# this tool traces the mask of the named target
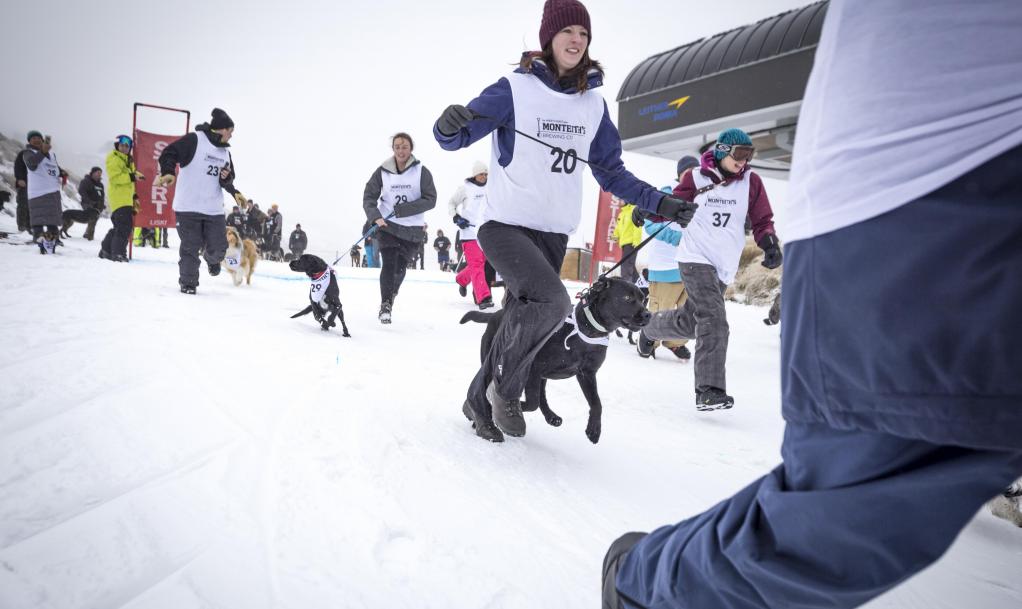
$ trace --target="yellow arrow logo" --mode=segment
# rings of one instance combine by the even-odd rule
[[[671,101],[668,105],[676,109],[680,109],[680,108],[691,96],[685,96]]]

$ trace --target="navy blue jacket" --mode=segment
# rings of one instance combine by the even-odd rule
[[[484,137],[496,129],[499,154],[497,161],[501,167],[507,167],[512,161],[516,133],[513,98],[510,84],[506,78],[502,78],[486,88],[479,96],[467,104],[468,108],[486,117],[474,120],[458,133],[450,136],[441,133],[435,123],[433,131],[435,138],[443,149],[451,151],[467,147]],[[602,188],[624,200],[633,202],[642,209],[655,212],[660,200],[666,195],[650,185],[640,180],[626,170],[621,159],[621,142],[619,132],[611,119],[604,101],[604,114],[593,140],[587,159],[592,161],[592,173]],[[535,59],[530,72],[553,90],[568,94],[578,92],[574,86],[562,86],[542,61]],[[602,76],[594,71],[589,74],[589,89],[602,86]],[[515,72],[527,73],[522,67]]]

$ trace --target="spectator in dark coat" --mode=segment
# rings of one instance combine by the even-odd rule
[[[450,258],[449,254],[451,245],[451,241],[444,234],[442,230],[437,230],[437,236],[433,243],[433,247],[437,251],[438,263],[443,271],[447,271],[450,263]]]
[[[101,213],[105,208],[105,190],[102,180],[102,169],[98,167],[93,167],[88,175],[81,180],[78,186],[78,191],[81,201],[82,210],[87,220],[84,238],[90,241],[93,240],[96,223]],[[69,218],[65,214],[65,231],[69,228],[68,223]]]
[[[270,210],[267,215],[264,227],[264,238],[266,250],[273,257],[277,257],[281,249],[282,232],[283,228],[283,219],[282,215],[279,211],[277,204],[272,204]]]
[[[239,233],[239,235],[245,236],[245,226],[246,220],[245,216],[241,211],[239,205],[234,205],[232,211],[227,217],[226,222],[227,226],[235,228]]]
[[[300,224],[296,224],[295,230],[290,234],[289,241],[289,249],[295,257],[299,257],[304,253],[307,248],[308,242],[307,234],[302,229]]]

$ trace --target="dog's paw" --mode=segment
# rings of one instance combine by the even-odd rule
[[[351,337],[350,332],[349,334],[347,330],[344,330],[342,334],[343,337]]]
[[[586,435],[589,440],[594,444],[598,443],[599,441],[602,429],[601,424],[598,422],[594,423],[590,422],[586,429]]]
[[[562,418],[555,414],[551,413],[551,414],[545,417],[548,424],[552,426],[557,427],[561,426],[563,422]]]

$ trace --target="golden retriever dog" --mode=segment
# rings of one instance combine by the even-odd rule
[[[242,239],[238,231],[233,227],[227,227],[226,232],[228,246],[224,260],[224,266],[230,274],[235,286],[240,286],[243,278],[247,284],[251,284],[251,279],[258,257],[257,249],[255,243],[249,239]]]

